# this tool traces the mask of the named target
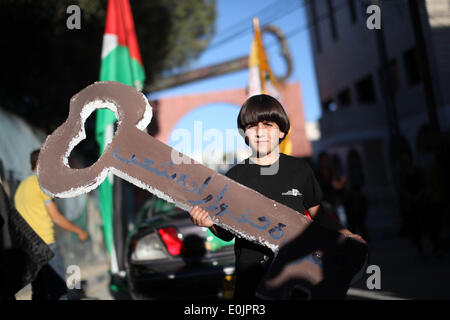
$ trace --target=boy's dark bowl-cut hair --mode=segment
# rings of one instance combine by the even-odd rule
[[[289,119],[283,107],[278,100],[271,96],[264,94],[252,96],[245,101],[240,110],[237,120],[237,124],[241,135],[245,132],[246,125],[253,124],[263,121],[269,121],[274,122],[279,126],[280,130],[285,133],[284,137],[280,139],[280,143],[286,136],[290,128],[290,124]],[[244,135],[247,144],[247,140]]]

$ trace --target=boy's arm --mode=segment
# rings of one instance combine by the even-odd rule
[[[340,232],[343,230],[347,230],[341,224],[328,214],[326,214],[323,210],[319,210],[320,206],[321,205],[316,205],[316,206],[309,208],[308,211],[310,214],[313,220],[314,220],[325,227]]]
[[[233,234],[222,228],[216,225],[214,225],[210,227],[209,228],[216,236],[225,241],[229,241],[233,240],[234,236]]]
[[[214,225],[207,211],[197,206],[194,206],[189,213],[192,221],[196,225],[201,227],[205,227],[209,228],[212,233],[221,239],[225,241],[230,241],[234,238],[233,234],[218,226]]]
[[[354,234],[333,218],[322,210],[319,210],[320,204],[315,206],[308,209],[308,210],[313,220],[317,222],[321,225],[327,228],[338,231],[342,234],[356,239],[364,243],[366,243],[364,239],[360,235]]]
[[[77,234],[79,238],[83,241],[87,239],[88,235],[87,232],[86,232],[74,224],[72,223],[60,213],[56,205],[53,201],[49,201],[44,204],[49,214],[52,221],[57,225],[63,229]]]

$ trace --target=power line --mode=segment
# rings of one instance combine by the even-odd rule
[[[305,31],[313,27],[320,22],[331,17],[329,12],[325,12],[324,14],[318,15],[316,19],[310,23],[308,23],[305,25],[296,28],[286,33],[285,34],[285,38],[288,39],[297,34],[303,31]],[[333,8],[335,14],[339,12],[341,10],[347,7],[348,7],[348,3],[344,2],[343,2],[339,5]],[[302,2],[302,6],[300,7],[304,7],[306,8],[310,3],[310,1],[304,0]],[[270,44],[266,47],[271,47],[275,45],[276,43],[274,42]]]
[[[329,17],[329,13],[324,13],[326,14],[319,15],[315,21],[311,24],[307,24],[294,29],[284,35],[286,39],[290,38],[300,32],[311,28],[314,24],[319,22]],[[227,39],[224,39],[223,42],[218,43],[205,49],[204,52],[212,49],[222,45],[227,42],[232,41],[231,37],[227,37]],[[288,12],[281,15],[276,16],[275,18],[272,16],[270,21],[269,21],[264,24],[268,24],[279,18],[291,13],[293,12],[290,9]],[[347,6],[346,2],[339,6],[334,7],[336,13]],[[305,7],[309,4],[308,1],[302,1],[301,5],[296,7],[299,9]],[[249,28],[248,27],[244,30],[239,32],[239,35],[234,37],[236,38],[239,37],[241,33],[247,33]],[[269,45],[265,48],[270,48],[277,44],[277,42],[273,42]],[[274,3],[268,6],[271,7]]]
[[[329,19],[330,15],[329,13],[324,13],[326,14],[318,15],[317,18],[312,23],[308,23],[305,25],[296,28],[290,31],[285,34],[285,38],[288,39],[297,34],[303,31],[305,31],[313,27],[318,23],[322,21],[322,20]],[[344,1],[341,5],[334,7],[335,13],[336,13],[345,8],[348,6]],[[268,48],[272,47],[278,43],[274,42],[269,44],[267,47]]]
[[[252,28],[251,21],[251,19],[247,19],[245,26],[241,29],[227,36],[223,37],[220,40],[216,41],[210,45],[205,49],[208,50],[214,49],[227,43],[251,32]],[[261,22],[262,20],[262,24],[267,24],[271,22],[292,12],[292,8],[290,6],[288,9],[281,12],[278,12],[278,14],[275,18],[271,17],[271,19],[266,22],[265,19],[260,19]]]
[[[250,30],[251,33],[252,28],[251,23],[249,27],[248,24],[255,15],[253,15],[246,19],[244,23],[248,25],[247,26],[227,36],[220,40],[213,43],[204,50],[206,51],[211,50],[223,45],[228,42],[238,38],[243,35],[247,34]],[[293,10],[302,8],[293,2],[291,2],[292,6],[283,6],[282,9],[284,10],[280,10],[274,14],[273,14],[267,18],[263,17],[260,19],[262,26],[268,24],[293,12]],[[279,8],[279,3],[278,6]]]
[[[225,28],[226,30],[220,37],[219,35],[219,39],[223,38],[228,37],[228,34],[235,32],[234,29],[239,29],[237,30],[242,31],[242,29],[246,29],[249,27],[246,27],[242,28],[242,25],[248,23],[255,16],[260,16],[260,17],[264,16],[267,12],[272,12],[274,8],[275,9],[280,7],[276,0],[274,2],[256,12],[237,22],[233,25]]]
[[[281,8],[280,4],[275,1],[274,2],[254,13],[246,17],[235,23],[229,27],[225,27],[226,31],[219,35],[217,42],[221,42],[223,38],[228,38],[230,34],[237,33],[248,30],[248,22],[253,20],[251,19],[256,16],[260,17],[260,20],[264,20],[267,18],[267,14],[272,14],[277,11]]]

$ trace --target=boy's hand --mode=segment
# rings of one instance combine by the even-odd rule
[[[208,228],[213,226],[213,222],[209,216],[208,212],[203,209],[198,207],[199,206],[194,206],[190,212],[191,221],[196,225],[202,227],[208,227]]]
[[[354,239],[362,243],[367,245],[367,243],[360,235],[352,233],[352,232],[347,229],[343,229],[345,230],[340,230],[340,233],[346,236]]]
[[[81,230],[81,231],[77,233],[77,235],[81,241],[85,241],[88,237],[88,233],[83,230]]]

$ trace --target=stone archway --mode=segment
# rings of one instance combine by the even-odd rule
[[[155,137],[164,143],[168,143],[172,131],[180,119],[190,112],[198,107],[214,103],[226,103],[241,106],[247,98],[246,88],[228,90],[211,92],[180,96],[170,97],[158,100],[157,104],[152,103],[152,106],[156,107],[157,120],[158,122]],[[283,86],[281,92],[283,99],[282,103],[286,110],[291,120],[291,129],[290,133],[292,144],[292,155],[299,157],[310,157],[312,153],[311,143],[306,136],[304,115],[300,87],[299,83],[290,83]]]

